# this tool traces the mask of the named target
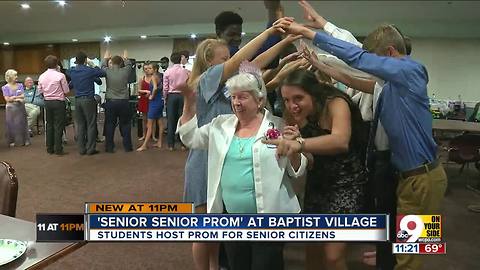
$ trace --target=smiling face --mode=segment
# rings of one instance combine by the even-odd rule
[[[29,77],[27,77],[24,82],[25,88],[27,89],[31,89],[33,87],[34,83],[33,79]]]
[[[299,86],[294,86],[284,85],[281,89],[282,96],[284,101],[285,107],[293,118],[295,122],[301,125],[307,122],[307,116],[314,114],[314,101],[312,96],[310,95]]]
[[[160,60],[160,65],[161,67],[164,71],[168,68],[169,64],[169,60],[167,59],[163,59],[165,60]]]
[[[231,103],[233,111],[239,120],[250,119],[254,118],[259,111],[259,109],[261,106],[261,101],[253,95],[251,91],[247,90],[245,91],[239,90],[231,94]]]
[[[229,46],[239,47],[241,43],[242,37],[242,25],[240,24],[233,24],[227,26],[224,31],[219,33],[218,36],[221,39],[225,40]]]
[[[214,54],[213,58],[209,61],[210,66],[212,66],[224,63],[225,62],[230,58],[230,54],[228,49],[226,46],[220,45],[221,46],[217,46],[214,50]]]

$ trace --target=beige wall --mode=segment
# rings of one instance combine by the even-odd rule
[[[439,98],[446,98],[457,99],[460,94],[463,101],[467,101],[476,102],[480,101],[480,39],[414,39],[413,44],[412,57],[423,63],[427,68],[429,74],[430,82],[428,86],[429,94],[435,93],[435,96]]]

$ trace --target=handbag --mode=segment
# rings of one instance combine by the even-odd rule
[[[44,97],[42,93],[37,97],[36,95],[37,89],[36,85],[34,88],[34,91],[31,103],[40,107],[44,107]]]

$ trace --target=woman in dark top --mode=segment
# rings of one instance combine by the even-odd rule
[[[320,82],[312,71],[298,70],[288,75],[284,81],[281,90],[285,105],[286,113],[294,126],[287,127],[284,131],[284,139],[274,143],[278,145],[277,152],[279,156],[294,152],[304,152],[313,154],[313,166],[308,172],[307,180],[305,188],[304,213],[341,214],[348,214],[361,213],[364,207],[365,187],[367,178],[364,166],[364,158],[367,141],[364,134],[360,112],[347,95],[331,85]],[[325,253],[325,263],[328,269],[346,269],[346,243],[324,243],[322,248]],[[312,266],[318,266],[318,262],[314,262],[321,251],[317,245],[308,245],[307,250],[307,270]]]

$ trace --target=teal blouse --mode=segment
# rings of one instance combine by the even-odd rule
[[[253,168],[253,162],[252,147],[256,137],[244,138],[234,136],[227,152],[222,170],[220,182],[223,200],[227,213],[257,213]]]

